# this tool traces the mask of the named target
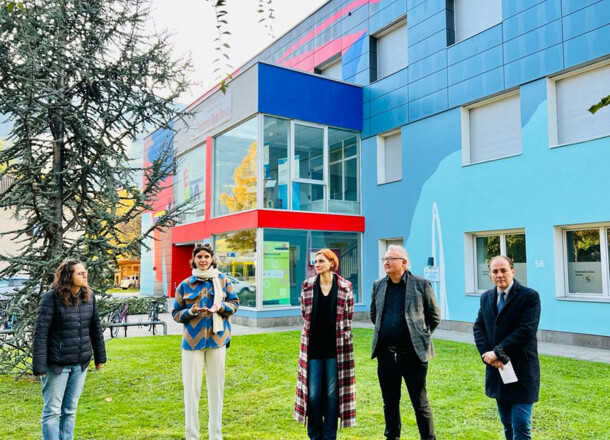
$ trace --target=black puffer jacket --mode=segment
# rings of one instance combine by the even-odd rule
[[[96,365],[107,362],[102,328],[93,293],[88,302],[84,302],[79,295],[78,305],[70,306],[64,306],[61,301],[55,294],[55,290],[50,290],[43,295],[38,309],[34,333],[33,358],[33,371],[35,375],[46,374],[50,365],[59,366],[80,364],[87,365],[90,361],[93,353]]]

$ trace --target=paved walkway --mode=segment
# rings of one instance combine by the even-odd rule
[[[550,355],[610,364],[610,350],[592,348],[561,344],[544,342],[539,342],[539,350],[540,354]],[[232,324],[233,335],[242,335],[275,332],[300,330],[301,326],[290,326],[266,328],[243,326],[245,325]],[[434,332],[434,338],[437,339],[474,344],[473,335],[469,333],[440,329]],[[159,315],[160,319],[168,324],[168,335],[178,335],[182,334],[182,325],[173,320],[170,313],[164,313]],[[147,327],[129,327],[127,331],[128,337],[145,336],[152,336]],[[137,322],[147,320],[147,315],[129,315],[129,322]],[[371,323],[358,321],[353,323],[353,328],[373,328]],[[110,338],[108,329],[105,333],[106,340]],[[121,330],[119,337],[123,337],[125,331]],[[160,333],[163,327],[157,326]]]

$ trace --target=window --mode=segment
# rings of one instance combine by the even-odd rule
[[[608,84],[610,84],[610,63],[606,65],[579,73],[556,79],[555,84],[556,116],[556,129],[552,126],[551,135],[551,145],[562,145],[606,136],[610,136],[610,109],[601,109],[593,115],[587,110],[591,105],[598,102],[603,97],[608,96]],[[549,101],[552,106],[553,94],[553,89],[551,88]],[[553,114],[553,109],[550,109],[549,114]]]
[[[342,79],[342,60],[340,56],[332,59],[326,62],[315,69],[315,73],[322,75],[329,78],[340,80]]]
[[[521,127],[519,94],[513,94],[462,109],[462,128],[463,164],[467,165],[521,154]]]
[[[490,277],[488,265],[492,258],[499,255],[503,255],[507,256],[513,260],[515,271],[515,279],[526,286],[527,282],[527,273],[526,242],[525,232],[517,230],[515,231],[510,230],[501,232],[466,234],[466,243],[465,247],[467,256],[466,261],[466,291],[469,292],[481,293],[494,287],[493,282]]]
[[[324,127],[294,123],[294,144],[292,175],[293,179],[292,210],[326,212],[326,164],[325,149],[326,137]]]
[[[302,283],[306,279],[315,275],[313,260],[316,252],[323,248],[329,248],[337,255],[339,262],[337,273],[353,283],[354,303],[361,301],[359,294],[360,248],[360,234],[351,232],[312,231],[296,230],[263,229],[263,252],[262,303],[264,308],[298,306]]]
[[[214,235],[214,241],[215,257],[218,264],[218,270],[228,276],[239,299],[240,307],[256,307],[256,229],[248,229],[229,233]]]
[[[378,184],[388,183],[402,180],[402,140],[401,131],[388,134],[377,137],[377,157],[378,161],[377,172],[378,177],[377,180]]]
[[[332,128],[328,128],[328,133],[329,155],[329,190],[330,194],[329,205],[329,212],[339,213],[356,214],[360,213],[359,198],[358,140],[354,132]]]
[[[459,42],[479,33],[502,22],[502,0],[451,0],[447,2],[447,8],[449,11],[453,10],[454,15],[455,41]]]
[[[257,118],[253,118],[247,121],[214,139],[214,184],[213,189],[214,215],[219,216],[256,208],[257,172]]]
[[[264,115],[263,119],[262,154],[263,167],[262,174],[263,209],[287,209],[303,211],[360,214],[359,147],[358,132]]]
[[[563,267],[562,279],[558,279],[559,296],[593,299],[610,299],[610,282],[609,278],[610,268],[610,225],[605,224],[601,225],[586,225],[561,229],[561,238],[560,243],[562,250],[561,254],[563,260],[557,267]]]
[[[407,23],[406,19],[402,19],[397,23],[373,36],[370,41],[371,49],[371,81],[381,79],[407,67],[408,63],[408,52]]]
[[[264,117],[263,152],[263,170],[264,182],[263,197],[264,203],[263,207],[269,209],[288,209],[288,189],[289,181],[288,142],[290,130],[290,121],[283,119],[267,116]]]
[[[182,214],[179,220],[179,224],[185,224],[203,220],[204,219],[205,199],[205,144],[203,144],[181,156],[179,160],[173,186],[175,203],[178,205],[188,201],[192,201],[191,209],[186,213]]]

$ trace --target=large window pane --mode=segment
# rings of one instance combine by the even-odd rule
[[[292,194],[292,209],[295,210],[319,212],[326,212],[325,187],[324,185],[311,184],[307,183],[293,183],[292,186],[293,191]]]
[[[239,298],[240,306],[251,307],[256,307],[256,270],[255,266],[256,258],[256,229],[248,229],[214,236],[214,247],[218,264],[218,270],[228,275]]]
[[[295,124],[295,131],[294,135],[295,139],[294,173],[293,176],[298,179],[302,179],[324,181],[324,162],[323,158],[324,148],[324,130],[321,128]]]
[[[253,118],[228,132],[214,139],[214,215],[218,216],[252,209],[256,209],[257,153],[257,119]]]
[[[339,258],[339,264],[338,273],[353,283],[355,303],[359,301],[359,279],[358,275],[360,264],[359,233],[307,231],[264,229],[263,280],[263,307],[298,306],[302,283],[305,279],[315,275],[313,264],[313,257],[318,250],[327,247],[334,251]]]
[[[494,286],[489,273],[488,262],[495,256],[500,255],[500,236],[486,236],[484,237],[476,237],[477,274],[477,286],[478,290],[487,290],[493,288]]]
[[[358,214],[360,210],[358,199],[358,189],[359,181],[357,151],[358,153],[356,133],[344,130],[329,128],[328,132],[330,173],[329,182],[330,197],[329,208],[330,212],[354,214]]]
[[[569,293],[587,293],[602,294],[602,277],[600,237],[599,229],[588,229],[584,230],[566,231],[568,277]]]
[[[203,220],[205,212],[205,171],[206,167],[205,160],[205,144],[204,144],[185,154],[179,160],[176,176],[174,182],[174,195],[176,204],[180,204],[186,201],[192,201],[193,205],[190,211],[182,215],[179,219],[179,224],[185,224]]]
[[[288,153],[288,144],[290,124],[288,120],[265,116],[264,121],[264,141],[263,145],[264,163],[264,208],[271,209],[288,209],[289,168]]]
[[[526,268],[527,264],[526,255],[526,249],[525,234],[514,234],[505,236],[506,244],[506,255],[513,260],[515,271],[515,278],[522,284],[527,285],[527,273]]]

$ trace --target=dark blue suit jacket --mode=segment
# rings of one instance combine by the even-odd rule
[[[519,382],[504,385],[497,369],[486,364],[486,370],[485,391],[487,396],[503,401],[518,403],[532,403],[537,401],[539,397],[540,379],[540,370],[538,354],[536,333],[538,328],[541,310],[539,294],[534,290],[520,284],[515,280],[503,309],[498,315],[496,306],[497,297],[496,288],[488,290],[481,296],[480,307],[474,326],[474,337],[477,348],[481,355],[486,352],[493,350],[500,360],[506,364],[510,358]]]

